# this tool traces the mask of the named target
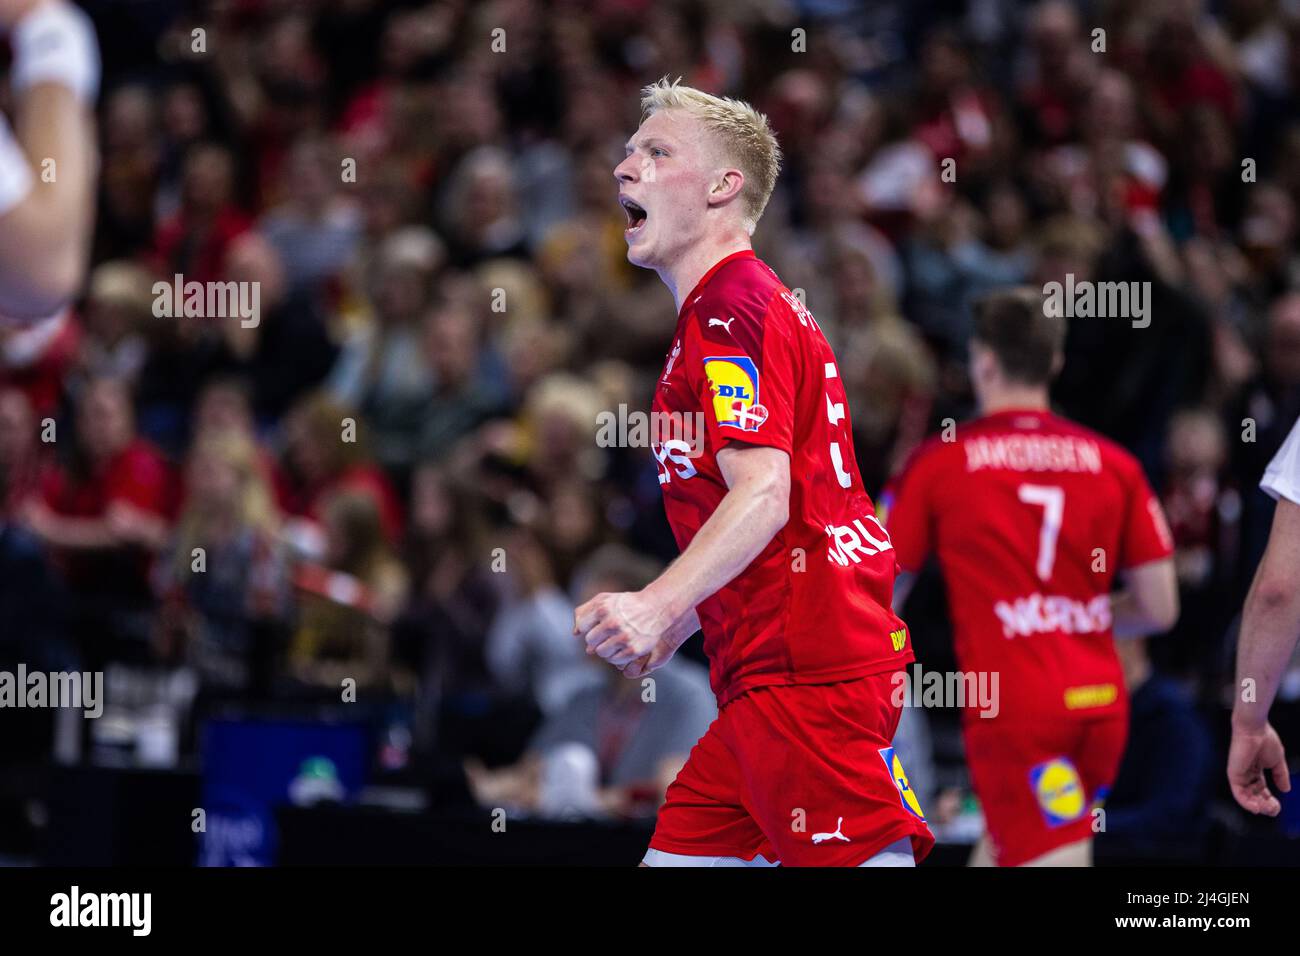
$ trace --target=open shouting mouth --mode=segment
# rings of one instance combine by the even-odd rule
[[[631,239],[642,229],[648,217],[646,210],[627,196],[620,196],[619,200],[628,217],[628,224],[624,231],[625,238]]]

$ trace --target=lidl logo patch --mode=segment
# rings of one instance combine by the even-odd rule
[[[878,752],[884,761],[899,792],[902,804],[908,811],[918,818],[924,821],[925,817],[919,802],[914,792],[911,788],[900,760],[893,747],[879,749]]]
[[[747,356],[710,356],[704,359],[704,367],[713,397],[714,412],[719,425],[738,428],[744,431],[757,431],[767,418],[768,412],[759,402],[759,374],[754,361]]]
[[[1077,820],[1084,814],[1086,807],[1084,789],[1076,769],[1066,757],[1056,757],[1036,766],[1030,770],[1030,783],[1040,808],[1049,826],[1060,826]]]
[[[891,632],[890,636],[894,652],[899,652],[903,650],[906,644],[907,636],[906,628],[902,628]]]

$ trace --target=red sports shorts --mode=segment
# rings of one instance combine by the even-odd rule
[[[915,860],[920,863],[935,842],[891,744],[902,711],[892,703],[894,671],[836,683],[757,687],[728,702],[696,746],[668,791],[649,847],[668,853],[698,856],[729,856],[751,861],[757,854],[793,866],[857,866],[902,837],[910,837]]]
[[[1128,710],[1104,716],[1007,720],[1002,718],[969,720],[964,729],[967,761],[974,788],[980,800],[996,862],[1001,866],[1018,866],[1058,847],[1093,837],[1094,813],[1112,784],[1126,745]]]

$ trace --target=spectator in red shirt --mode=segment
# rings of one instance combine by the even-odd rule
[[[234,162],[228,149],[214,144],[205,144],[193,148],[184,162],[181,208],[174,216],[160,224],[155,239],[154,266],[167,280],[179,272],[186,281],[208,282],[224,280],[225,257],[230,244],[252,226],[251,220],[234,202]]]
[[[945,29],[937,29],[926,39],[921,54],[920,77],[915,99],[912,138],[928,146],[933,154],[940,159],[953,158],[967,171],[988,166],[995,157],[999,125],[1002,121],[997,103],[976,80],[970,55],[957,34]]]
[[[402,529],[401,505],[390,481],[369,456],[355,414],[321,394],[312,394],[303,399],[289,412],[284,426],[285,446],[283,471],[279,477],[277,493],[281,507],[288,514],[308,519],[318,530],[324,527],[324,504],[336,491],[356,491],[373,498],[378,508],[385,537],[390,544],[398,542]]]
[[[77,598],[80,621],[99,635],[123,636],[146,624],[150,598],[147,576],[151,557],[166,544],[174,496],[172,471],[159,452],[136,435],[129,391],[120,379],[101,378],[90,381],[80,398],[76,414],[76,436],[70,460],[45,470],[39,488],[22,509],[24,523],[54,552]]]
[[[37,437],[35,413],[24,392],[15,387],[0,388],[0,524],[13,515],[24,500],[36,491],[38,483],[40,453]]]
[[[1021,68],[1019,100],[1034,133],[1046,146],[1060,145],[1071,140],[1077,133],[1077,123],[1081,107],[1096,76],[1098,57],[1090,51],[1090,40],[1084,37],[1078,10],[1067,0],[1046,0],[1036,6],[1028,16],[1026,56]]]

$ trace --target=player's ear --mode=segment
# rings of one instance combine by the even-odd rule
[[[1064,362],[1064,355],[1062,351],[1058,351],[1054,354],[1051,369],[1051,376],[1054,380],[1062,370]]]
[[[708,201],[710,206],[720,206],[733,200],[740,194],[744,184],[744,174],[737,168],[727,168],[719,171],[710,190]]]

